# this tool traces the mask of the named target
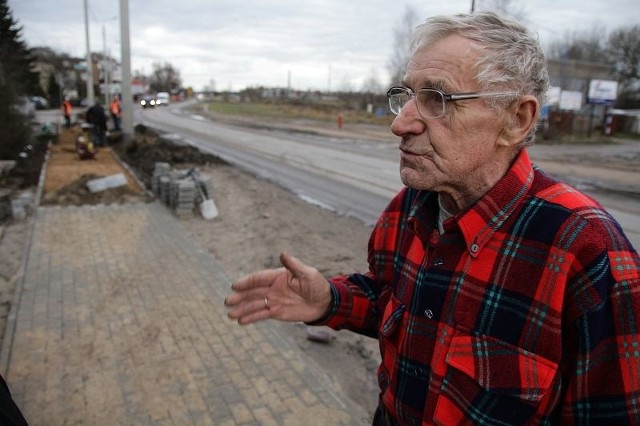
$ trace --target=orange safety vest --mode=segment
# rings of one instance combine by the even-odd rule
[[[115,99],[111,102],[110,109],[113,115],[120,115],[121,112],[120,103],[118,99]]]
[[[64,115],[71,115],[72,110],[72,106],[70,102],[68,100],[64,100],[66,101],[63,101],[63,111]]]

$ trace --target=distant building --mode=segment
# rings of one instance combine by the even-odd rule
[[[549,73],[551,86],[560,86],[562,90],[581,91],[586,94],[590,80],[595,79],[606,80],[611,78],[612,67],[607,64],[573,60],[551,59],[547,59],[547,68]]]
[[[588,103],[589,86],[592,80],[611,80],[612,68],[609,64],[573,60],[557,59],[547,59],[547,66],[551,84],[550,100],[543,109],[543,118],[545,122],[545,136],[554,137],[564,134],[591,135],[596,132],[603,133],[606,116],[609,106],[602,104]]]

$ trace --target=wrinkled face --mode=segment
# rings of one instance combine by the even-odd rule
[[[437,119],[426,119],[420,116],[416,107],[416,99],[412,98],[404,107],[391,126],[392,132],[401,138],[400,147],[401,154],[400,173],[403,184],[413,188],[447,192],[453,195],[478,192],[477,186],[491,175],[492,163],[501,156],[493,156],[499,148],[503,130],[501,113],[490,109],[483,98],[451,102],[447,102],[445,116]],[[475,72],[473,65],[478,57],[479,51],[470,40],[453,34],[432,45],[420,48],[414,53],[409,62],[403,84],[415,91],[424,88],[436,88],[446,93],[480,92],[480,87],[474,78]]]

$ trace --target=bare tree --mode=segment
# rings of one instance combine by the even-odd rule
[[[613,65],[613,73],[620,83],[622,91],[635,90],[636,94],[640,91],[640,25],[634,25],[613,31],[609,36],[607,50],[609,62]]]
[[[587,31],[579,32],[566,32],[563,38],[553,41],[547,50],[547,56],[556,59],[570,59],[597,63],[605,61],[607,48],[603,34],[607,34],[605,29],[601,24],[596,24]]]
[[[340,82],[338,91],[345,93],[349,93],[354,92],[354,86],[352,82],[352,78],[348,74],[344,74],[341,79]]]
[[[149,86],[152,91],[158,92],[163,91],[171,92],[180,88],[182,84],[179,70],[175,68],[170,63],[166,62],[164,64],[156,63],[152,64],[153,70],[151,75],[149,78]]]
[[[371,68],[369,76],[365,79],[362,85],[361,90],[362,93],[379,94],[383,93],[384,89],[378,78],[377,73],[375,68]]]
[[[492,11],[502,15],[508,16],[520,21],[526,21],[526,13],[523,4],[518,2],[514,2],[511,0],[486,0],[478,3],[474,10],[481,10]]]
[[[551,43],[546,56],[555,59],[566,59],[606,64],[612,66],[611,78],[619,82],[618,106],[631,107],[640,107],[640,25],[636,25],[620,28],[611,32],[607,38],[604,27],[596,26],[580,33],[576,32],[566,34],[564,38]]]
[[[390,85],[399,84],[403,79],[408,61],[410,57],[410,45],[413,33],[418,21],[417,11],[412,6],[406,6],[405,11],[401,20],[395,28],[393,33],[394,43],[393,51],[387,65],[387,69],[391,78]]]
[[[607,57],[608,61],[612,66],[612,75],[619,83],[619,92],[616,106],[622,108],[640,108],[640,24],[614,30],[609,36],[607,46]]]

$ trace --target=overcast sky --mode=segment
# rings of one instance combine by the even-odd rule
[[[326,90],[359,89],[363,81],[374,74],[385,87],[389,82],[386,67],[393,48],[393,31],[400,23],[407,6],[414,8],[422,20],[431,15],[469,12],[471,0],[422,1],[393,0],[128,0],[130,15],[130,38],[132,69],[150,74],[153,63],[169,62],[180,71],[184,85],[199,90],[212,85],[218,90],[239,89],[249,86],[286,87],[290,74],[292,88]],[[607,31],[638,23],[640,14],[640,0],[517,0],[512,2],[525,16],[527,26],[538,33],[544,46],[570,32],[584,32],[594,28]],[[29,47],[44,46],[79,57],[86,57],[84,14],[84,0],[8,0],[14,19],[23,27],[22,35]],[[119,16],[121,0],[87,0],[91,51],[103,52],[103,38],[112,56],[119,59],[121,55]],[[476,11],[494,0],[475,0]]]

